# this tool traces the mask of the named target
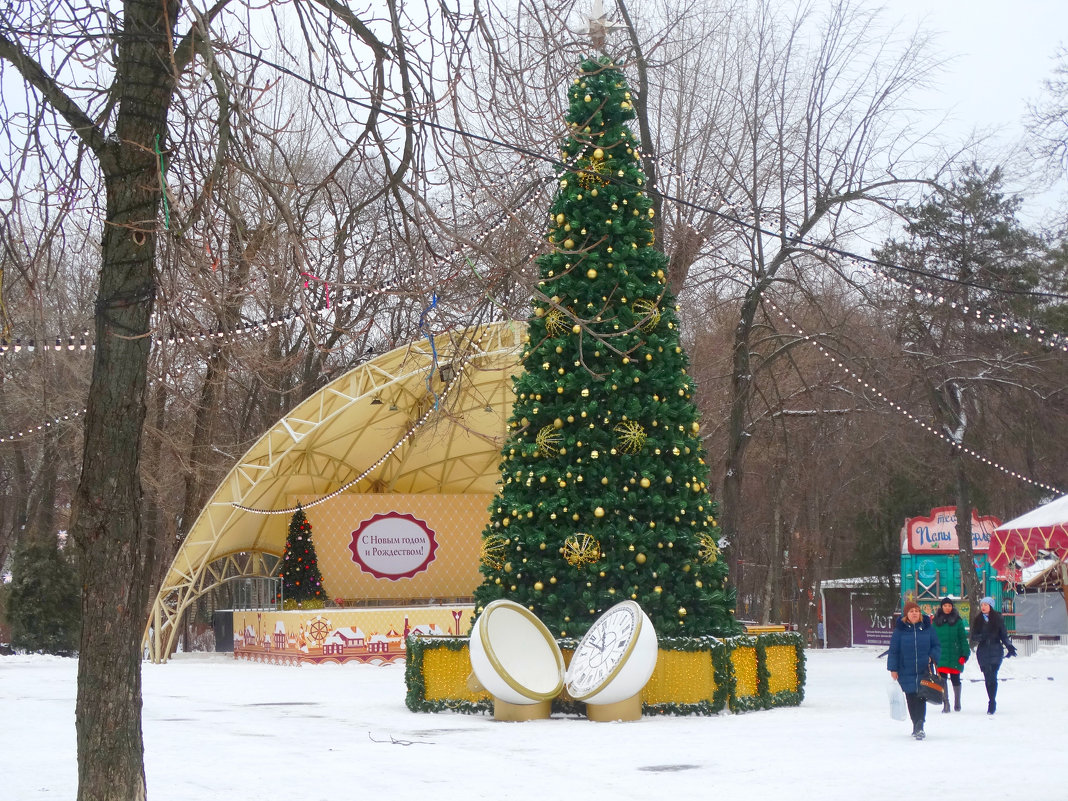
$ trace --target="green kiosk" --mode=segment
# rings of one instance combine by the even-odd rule
[[[933,616],[938,609],[940,598],[948,596],[961,600],[965,593],[962,585],[956,524],[956,507],[950,506],[932,509],[929,515],[907,519],[901,533],[901,582],[902,604],[914,599],[925,614]],[[1011,632],[1014,628],[1013,595],[1004,588],[988,558],[993,531],[1003,522],[992,516],[981,516],[972,510],[972,545],[976,569],[981,586],[979,595],[992,597],[1005,618],[1006,625]],[[958,611],[968,624],[973,613],[969,601],[957,600]]]

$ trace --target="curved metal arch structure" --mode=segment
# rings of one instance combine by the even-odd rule
[[[248,450],[224,478],[194,522],[161,585],[144,632],[145,651],[152,662],[165,662],[176,645],[182,615],[199,596],[233,576],[271,576],[278,564],[268,565],[268,555],[279,560],[284,548],[286,525],[277,525],[278,514],[288,519],[296,498],[303,498],[305,509],[340,493],[491,493],[495,490],[501,446],[512,403],[511,378],[519,368],[525,325],[503,322],[450,332],[395,349],[357,367],[320,389],[277,422]]]

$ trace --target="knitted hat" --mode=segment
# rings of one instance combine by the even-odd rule
[[[948,605],[954,606],[954,600],[948,596],[942,598],[941,605],[950,604]]]
[[[989,596],[987,596],[981,599],[980,604],[985,604],[989,605],[991,609],[995,609],[995,602],[993,598]]]
[[[911,601],[906,602],[903,611],[906,616],[913,608],[918,610],[920,609],[919,605],[915,601]]]

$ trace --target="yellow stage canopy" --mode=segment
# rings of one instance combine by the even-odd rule
[[[174,648],[182,615],[199,596],[232,577],[272,575],[283,551],[287,525],[278,525],[278,514],[288,520],[299,497],[307,509],[343,493],[454,494],[495,492],[501,447],[512,402],[511,377],[519,368],[525,326],[511,321],[446,333],[399,348],[368,361],[322,388],[279,420],[229,471],[193,524],[158,591],[145,632],[146,655],[154,662],[165,661]]]

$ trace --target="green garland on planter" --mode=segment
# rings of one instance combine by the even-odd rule
[[[427,712],[434,713],[450,711],[468,714],[484,714],[492,712],[492,701],[486,700],[473,702],[462,700],[450,701],[446,700],[428,701],[425,696],[425,683],[423,667],[424,656],[428,647],[435,649],[440,648],[456,651],[463,651],[468,646],[468,637],[446,637],[438,636],[431,638],[418,635],[409,635],[406,641],[405,681],[407,686],[406,705],[412,712]]]
[[[696,715],[710,715],[717,714],[727,707],[730,698],[734,696],[736,691],[736,679],[729,653],[729,644],[734,638],[719,638],[712,636],[674,636],[658,638],[658,645],[661,650],[689,652],[709,650],[716,682],[712,701],[704,701],[693,704],[643,704],[643,712],[649,714]]]
[[[728,708],[737,713],[783,706],[798,706],[804,699],[805,659],[802,636],[796,633],[770,633],[753,637],[744,635],[722,639],[709,636],[693,637],[661,637],[658,643],[660,649],[667,651],[710,651],[716,683],[713,699],[692,704],[643,704],[643,713],[649,715],[708,716],[715,715]],[[427,649],[444,648],[460,652],[468,646],[469,638],[411,635],[406,642],[407,651],[405,673],[407,707],[414,712],[456,712],[470,714],[492,714],[493,705],[490,699],[478,701],[449,700],[429,701],[425,698],[424,656]],[[790,645],[796,649],[797,682],[799,690],[768,693],[770,673],[767,666],[767,646]],[[757,692],[754,696],[737,697],[737,679],[731,654],[736,648],[754,648],[756,652]],[[552,704],[552,714],[583,716],[585,709],[584,703],[564,699],[560,695]],[[562,651],[573,651],[579,643],[574,637],[556,640]]]
[[[766,709],[767,670],[765,665],[762,673],[763,660],[758,638],[746,635],[729,638],[727,642],[727,660],[731,676],[731,692],[728,702],[728,706],[731,712],[737,713]],[[739,696],[737,692],[737,678],[734,663],[730,656],[734,651],[743,648],[753,648],[756,652],[756,694],[749,696]]]
[[[786,690],[775,693],[767,693],[768,708],[791,706],[798,706],[804,701],[804,691],[806,675],[806,659],[803,636],[797,632],[772,633],[761,635],[766,661],[766,648],[770,646],[791,646],[795,649],[797,690],[793,691]]]

